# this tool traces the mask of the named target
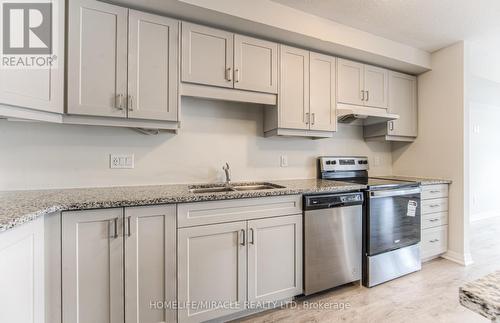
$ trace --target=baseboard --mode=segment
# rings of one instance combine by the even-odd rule
[[[487,219],[498,217],[500,217],[500,211],[487,211],[489,212],[484,212],[473,214],[471,214],[470,220],[471,224],[472,222],[476,222]]]
[[[474,263],[472,259],[472,257],[470,253],[463,254],[452,251],[447,251],[446,253],[441,256],[441,257],[459,264],[463,266],[468,266],[473,264]]]

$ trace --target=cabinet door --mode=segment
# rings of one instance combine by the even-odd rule
[[[182,81],[222,87],[233,88],[233,34],[228,32],[190,23],[182,22],[182,62],[181,67]]]
[[[248,295],[249,301],[271,301],[282,300],[302,293],[302,215],[289,216],[248,221]]]
[[[389,122],[388,129],[388,134],[396,136],[407,136],[416,137],[418,132],[417,91],[417,79],[413,76],[390,71],[389,80],[389,111],[400,116],[399,119]]]
[[[64,212],[62,216],[62,293],[63,297],[62,304],[63,322],[95,323],[99,322],[124,323],[124,309],[123,240],[122,233],[123,209],[119,209],[106,209],[87,211]]]
[[[364,66],[363,64],[343,59],[337,59],[337,74],[338,72],[337,81],[337,89],[338,101],[339,103],[359,105],[364,105],[364,86]]]
[[[241,308],[235,309],[217,307],[193,307],[179,310],[178,317],[180,322],[199,322],[216,318],[236,312],[243,308],[246,297],[247,274],[246,269],[246,221],[178,229],[178,304],[194,304],[213,301],[234,305],[239,304]]]
[[[264,40],[238,35],[234,35],[234,87],[238,89],[271,93],[277,93],[278,67],[278,44]]]
[[[158,120],[177,121],[177,115],[178,93],[177,89],[178,77],[178,47],[179,39],[178,28],[179,22],[169,18],[149,14],[133,10],[129,11],[129,47],[128,82],[129,86],[128,117],[132,118]]]
[[[364,88],[366,92],[365,103],[366,106],[382,108],[388,108],[388,70],[372,66],[365,65],[364,70]]]
[[[48,293],[46,298],[45,294],[50,286],[49,282],[45,283],[44,272],[46,267],[44,249],[44,219],[41,217],[35,220],[4,232],[0,234],[0,283],[0,322],[31,323],[39,323],[50,322],[44,318],[45,307],[51,302]]]
[[[280,92],[278,97],[279,123],[279,128],[300,129],[309,130],[309,53],[308,51],[287,46],[281,44],[280,49],[281,70],[280,68]]]
[[[53,16],[53,26],[57,32],[57,46],[53,48],[54,50],[53,54],[57,56],[57,66],[46,69],[2,69],[0,72],[0,104],[10,105],[63,114],[64,110],[64,72],[65,44],[64,40],[65,36],[65,1],[52,0],[47,2],[52,2],[54,6],[57,6],[57,16]]]
[[[333,57],[311,52],[310,55],[310,104],[311,122],[310,127],[312,130],[335,131],[337,119],[336,118],[336,59]]]
[[[176,318],[175,310],[167,309],[162,310],[150,306],[150,302],[176,301],[176,220],[175,205],[168,206],[154,206],[125,208],[125,229],[124,233],[125,241],[125,319],[127,323],[162,322],[175,322]]]
[[[68,113],[73,114],[118,117],[126,117],[127,85],[127,29],[128,9],[93,0],[73,0],[69,2],[68,35]]]

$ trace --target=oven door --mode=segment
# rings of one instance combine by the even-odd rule
[[[367,191],[367,203],[365,220],[366,253],[370,256],[412,245],[420,242],[421,234],[421,224],[420,187],[412,187],[398,188],[398,189]]]

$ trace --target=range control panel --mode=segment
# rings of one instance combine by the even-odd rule
[[[333,171],[352,171],[367,170],[369,169],[368,158],[366,157],[320,157],[319,162],[322,172]]]

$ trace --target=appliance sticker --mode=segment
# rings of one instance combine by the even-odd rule
[[[411,217],[415,217],[416,216],[417,202],[412,200],[410,200],[408,201],[407,212],[407,216]]]

